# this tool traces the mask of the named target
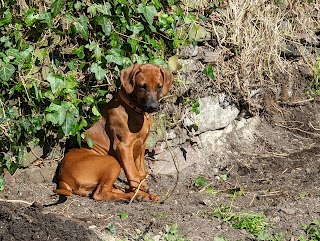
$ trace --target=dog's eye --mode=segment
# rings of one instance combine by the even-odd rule
[[[141,90],[147,91],[147,86],[148,85],[144,84],[139,86]]]
[[[163,86],[159,85],[158,84],[157,90],[160,91],[161,91]]]

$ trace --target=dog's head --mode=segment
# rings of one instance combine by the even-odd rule
[[[144,64],[140,65],[133,65],[121,71],[120,79],[123,87],[126,93],[132,96],[136,101],[139,107],[145,112],[151,113],[159,110],[159,104],[158,100],[162,95],[166,95],[168,93],[173,81],[173,75],[166,70],[161,67],[149,64]]]

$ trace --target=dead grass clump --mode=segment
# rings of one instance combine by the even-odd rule
[[[241,96],[242,100],[250,107],[250,112],[255,112],[263,109],[262,98],[257,98],[265,93],[272,93],[276,99],[279,97],[283,87],[292,78],[291,67],[299,60],[299,65],[312,69],[314,58],[315,48],[318,43],[316,32],[320,30],[319,22],[320,18],[319,3],[318,1],[308,4],[308,1],[272,1],[250,0],[230,0],[225,7],[220,7],[210,15],[211,23],[210,27],[218,43],[220,48],[229,50],[229,56],[226,61],[219,62],[217,67],[224,72],[224,75],[217,79],[217,85],[218,89],[228,92],[232,97],[236,93]],[[275,73],[281,73],[282,78],[275,78],[280,75]]]

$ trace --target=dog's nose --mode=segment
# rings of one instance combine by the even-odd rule
[[[159,103],[157,102],[153,102],[149,103],[146,103],[143,107],[144,111],[148,112],[149,113],[157,112],[159,109]]]

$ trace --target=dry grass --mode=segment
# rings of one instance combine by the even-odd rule
[[[210,15],[211,25],[206,27],[211,30],[217,41],[220,49],[224,49],[223,53],[228,53],[229,56],[225,56],[226,61],[219,62],[217,67],[225,73],[218,75],[217,84],[218,89],[228,92],[232,95],[236,93],[241,96],[242,100],[250,106],[252,112],[263,108],[261,101],[264,98],[257,98],[260,94],[272,92],[275,96],[279,96],[283,85],[287,86],[293,76],[293,60],[282,54],[290,46],[294,46],[300,55],[301,60],[299,64],[311,69],[307,70],[312,72],[314,57],[311,53],[313,52],[318,40],[314,33],[320,30],[320,20],[319,1],[314,1],[309,5],[307,0],[303,1],[292,1],[280,0],[276,1],[248,0],[229,0],[225,6],[219,8]],[[276,78],[276,73],[280,73],[282,78]]]

